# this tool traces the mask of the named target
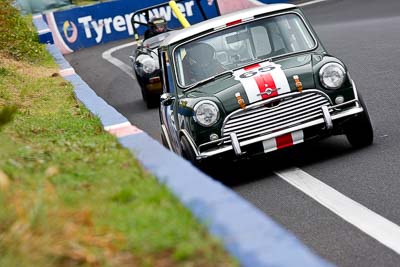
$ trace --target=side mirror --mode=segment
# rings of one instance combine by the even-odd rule
[[[161,105],[162,104],[164,106],[170,106],[173,102],[175,99],[176,98],[169,93],[165,93],[160,96]]]

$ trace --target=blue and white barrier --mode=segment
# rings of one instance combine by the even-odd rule
[[[68,54],[79,49],[126,38],[132,37],[134,33],[131,21],[134,12],[143,8],[166,2],[166,0],[149,0],[143,1],[121,0],[105,2],[88,6],[76,7],[71,9],[44,13],[44,19],[48,24],[52,34],[52,38],[62,54]],[[211,18],[217,16],[219,11],[223,14],[249,7],[267,3],[287,2],[287,0],[237,0],[233,1],[229,0],[200,0],[200,4],[204,11],[207,18]],[[195,0],[186,0],[177,4],[181,11],[188,20],[190,24],[195,24],[203,20],[200,10]],[[169,28],[178,28],[181,26],[169,6],[166,6],[153,9],[150,15],[159,16],[163,16],[168,22]],[[137,34],[143,34],[146,29],[145,26],[136,24]],[[135,19],[145,23],[146,21],[144,16],[139,16]],[[43,43],[48,43],[49,38],[47,36]]]
[[[63,54],[71,53],[79,49],[121,39],[125,39],[130,37],[134,34],[131,19],[134,12],[140,9],[165,2],[165,0],[149,0],[143,1],[121,0],[117,0],[83,7],[77,7],[67,10],[57,11],[46,13],[44,17],[48,24],[53,34],[54,42]],[[177,4],[190,23],[196,23],[202,21],[203,19],[199,8],[194,0],[187,0]],[[169,27],[174,28],[180,27],[180,24],[168,5],[164,7],[154,8],[151,15],[163,16],[168,22]],[[208,19],[218,15],[217,8],[214,1],[200,0],[201,5]],[[143,34],[147,27],[136,24],[138,34]],[[137,15],[136,20],[146,23],[145,17]]]
[[[105,129],[112,133],[116,133],[118,140],[125,148],[129,149],[145,168],[155,175],[160,182],[166,185],[181,202],[189,209],[196,218],[202,222],[213,235],[220,239],[228,252],[239,260],[241,265],[247,267],[264,267],[268,266],[283,267],[296,267],[300,266],[315,267],[326,267],[332,265],[314,254],[291,234],[285,230],[270,218],[234,192],[228,188],[204,174],[180,157],[169,151],[145,133],[132,126],[127,119],[110,106],[101,98],[77,75],[69,64],[64,58],[57,47],[49,44],[46,48],[54,57],[60,68],[60,72],[66,80],[70,81],[74,87],[76,97],[95,115],[99,117]],[[171,166],[179,166],[179,168],[171,168]],[[36,21],[35,26],[42,22]],[[42,18],[34,18],[39,21]]]
[[[40,14],[35,14],[37,15],[33,15],[33,22],[38,31],[39,41],[41,43],[49,44],[53,44],[54,43],[51,31],[46,23],[46,22],[41,19],[42,15]]]

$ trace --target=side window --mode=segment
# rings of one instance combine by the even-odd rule
[[[178,48],[175,52],[175,64],[176,64],[175,68],[177,72],[178,79],[182,85],[187,85],[189,81],[188,77],[185,77],[184,63],[182,62],[186,61],[185,56],[186,58],[186,45],[185,45],[182,47]]]
[[[171,85],[172,79],[171,69],[170,67],[168,55],[166,51],[159,50],[160,59],[162,76],[163,89],[163,93],[173,93],[174,89],[172,83]]]
[[[169,90],[167,88],[168,86],[168,79],[166,73],[166,62],[165,58],[166,56],[166,52],[159,49],[158,54],[159,54],[159,58],[161,70],[162,78],[163,89],[163,93],[165,93]]]

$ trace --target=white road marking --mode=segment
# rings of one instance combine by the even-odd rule
[[[113,53],[118,50],[127,47],[136,45],[136,42],[131,42],[118,46],[117,46],[103,52],[102,57],[104,59],[108,61],[119,68],[123,71],[133,79],[136,80],[135,75],[134,77],[133,72],[132,67],[126,64],[120,60],[112,56],[112,52]],[[127,57],[129,56],[128,54]]]
[[[304,2],[306,3],[297,4],[297,6],[301,7],[310,5],[322,2],[325,2],[329,0],[312,0],[314,1]]]
[[[298,168],[293,167],[282,171],[276,171],[275,173],[281,178],[306,194],[336,214],[346,221],[358,228],[362,231],[397,253],[400,254],[400,227],[387,219],[363,206],[357,202],[351,199]]]

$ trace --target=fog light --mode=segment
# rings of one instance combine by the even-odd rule
[[[343,96],[339,96],[335,98],[335,103],[338,104],[342,104],[344,101],[344,97]]]
[[[217,134],[213,133],[210,135],[210,140],[213,141],[218,140],[219,136]]]

